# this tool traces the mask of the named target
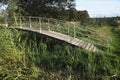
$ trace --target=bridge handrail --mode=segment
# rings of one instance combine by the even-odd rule
[[[111,37],[108,35],[104,33],[102,33],[96,30],[86,27],[82,27],[78,24],[69,23],[66,21],[61,20],[57,19],[49,18],[40,17],[30,16],[18,16],[17,19],[18,17],[18,21],[17,21],[19,26],[22,27],[22,26],[24,23],[23,24],[24,21],[21,20],[27,19],[27,22],[25,22],[27,24],[28,22],[28,27],[29,25],[31,29],[32,24],[33,26],[31,19],[37,19],[40,27],[41,30],[41,26],[40,25],[43,25],[41,24],[42,22],[40,21],[45,20],[46,20],[47,23],[45,24],[48,25],[49,31],[50,29],[50,22],[52,21],[58,24],[63,24],[67,25],[62,27],[61,25],[60,27],[62,29],[67,29],[68,36],[69,35],[70,37],[71,35],[70,36],[69,34],[71,31],[71,29],[69,28],[72,28],[73,36],[71,37],[75,37],[78,38],[76,34],[81,34],[88,37],[100,42],[100,43],[104,43],[102,44],[106,43],[106,47],[110,48],[109,47],[109,44],[111,40]],[[91,35],[87,34],[85,34],[75,29],[81,29],[79,30],[90,32],[88,33],[93,33],[102,37],[104,37],[102,38],[106,40],[104,41],[102,41],[96,37],[92,37]],[[54,28],[56,27],[51,27]],[[69,26],[73,26],[71,27]]]
[[[60,23],[67,23],[67,21],[57,19],[51,18],[40,17],[30,16],[19,16],[17,17],[21,17],[26,18],[24,17],[29,18],[36,18],[34,19],[38,18],[39,20],[39,18],[45,20],[54,21],[52,20],[57,21]],[[93,33],[99,34],[105,37],[108,36],[110,36],[104,33],[102,33],[96,30],[86,27],[81,27],[81,25],[76,24],[72,24],[75,25],[77,27],[82,28],[80,29],[85,29],[86,31],[86,29],[90,31],[91,32],[95,32]],[[68,23],[71,24],[73,23]]]

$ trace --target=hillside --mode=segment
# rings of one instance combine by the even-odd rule
[[[114,30],[110,27],[96,27],[97,30],[105,31],[105,32],[110,34],[112,38],[111,48],[110,53],[102,52],[93,53],[70,45],[66,43],[40,35],[36,33],[21,31],[13,29],[5,29],[1,28],[0,31],[0,41],[0,79],[8,80],[11,79],[17,79],[24,80],[28,79],[29,80],[33,79],[38,80],[40,79],[45,80],[57,80],[55,79],[62,80],[100,80],[119,79],[120,77],[120,54],[119,56],[120,51],[119,40],[120,42],[119,31],[120,33],[119,28],[114,28]]]

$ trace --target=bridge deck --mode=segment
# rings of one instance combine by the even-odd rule
[[[52,31],[48,31],[42,30],[41,31],[36,29],[30,28],[24,28],[26,27],[22,28],[18,28],[17,26],[17,29],[25,30],[39,33],[44,35],[58,39],[62,41],[64,41],[72,45],[77,46],[90,51],[94,52],[98,51],[98,48],[94,45],[92,44],[79,39],[72,37],[69,36],[64,34]]]

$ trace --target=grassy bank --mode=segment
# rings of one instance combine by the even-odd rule
[[[35,64],[31,64],[28,60],[28,59],[25,54],[24,50],[19,49],[17,45],[15,44],[19,44],[19,41],[17,40],[19,35],[20,34],[16,33],[16,30],[0,29],[0,80],[30,80],[34,79],[37,75],[36,76],[37,70],[38,68],[33,65]]]
[[[42,37],[38,34],[29,33],[25,33],[30,35],[29,36],[26,42],[29,42],[26,44],[30,47],[31,45],[31,48],[28,54],[28,55],[31,61],[34,62],[46,72],[47,70],[48,75],[48,76],[43,77],[43,76],[39,78],[46,78],[56,79],[60,77],[58,76],[61,76],[60,79],[62,78],[65,79],[69,78],[71,75],[74,80],[76,76],[77,79],[87,80],[86,79],[94,80],[92,79],[101,79],[105,80],[110,78],[113,75],[119,76],[119,57],[113,53],[113,51],[117,51],[114,45],[115,44],[117,44],[116,39],[118,39],[118,37],[113,35],[115,35],[116,34],[112,32],[110,27],[101,27],[101,28],[104,32],[107,31],[106,33],[108,33],[112,36],[111,51],[109,54],[105,52],[104,53],[100,53],[94,54],[90,52],[85,51],[79,48],[73,47],[65,43],[63,43],[57,40],[52,40],[54,39],[47,38],[43,36]],[[49,72],[56,76],[49,77],[52,75],[48,73]],[[111,64],[115,63],[114,66]],[[61,75],[64,74],[64,76]],[[30,54],[31,52],[31,55],[29,55]],[[58,73],[60,74],[55,74]],[[99,28],[98,30],[100,30]],[[74,75],[75,74],[77,75]]]
[[[34,80],[32,79],[39,80],[88,80],[112,80],[120,78],[120,60],[119,49],[120,51],[119,43],[120,39],[119,35],[120,33],[119,29],[116,29],[112,30],[112,28],[108,27],[100,27],[102,28],[97,28],[95,29],[100,30],[110,34],[112,37],[112,41],[110,45],[111,47],[110,53],[102,52],[93,53],[82,49],[80,48],[75,47],[63,42],[47,37],[40,35],[36,33],[28,32],[21,31],[13,29],[0,29],[0,75],[0,79],[9,80],[15,79],[18,80]]]

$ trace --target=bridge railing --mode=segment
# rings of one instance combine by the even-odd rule
[[[87,27],[82,27],[81,25],[74,23],[72,23],[56,19],[49,18],[35,17],[29,16],[23,17],[25,16],[21,16],[17,17],[17,20],[15,22],[17,23],[14,23],[10,26],[14,27],[18,27],[22,28],[22,27],[34,29],[42,31],[43,30],[49,31],[53,31],[65,34],[70,36],[71,37],[77,38],[88,42],[92,43],[100,48],[109,50],[110,38],[108,35],[95,30],[91,29]]]

